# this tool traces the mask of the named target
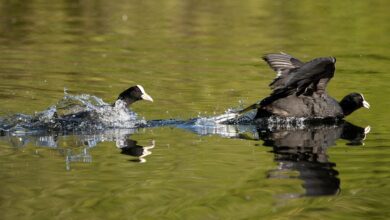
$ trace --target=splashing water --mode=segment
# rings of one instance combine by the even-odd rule
[[[201,130],[209,131],[213,129],[216,131],[228,128],[222,125],[254,125],[262,127],[271,130],[283,128],[293,128],[302,129],[312,122],[306,118],[288,117],[278,117],[274,116],[265,118],[255,118],[256,114],[256,110],[253,110],[241,115],[237,114],[237,109],[228,109],[225,113],[220,115],[209,117],[201,117],[193,119],[193,123],[194,129]],[[318,120],[322,120],[321,118],[317,118]]]
[[[242,115],[238,114],[239,109],[227,109],[224,114],[209,117],[199,116],[193,119],[183,121],[174,119],[147,121],[142,118],[138,118],[138,115],[127,108],[126,103],[121,100],[117,100],[113,106],[105,102],[100,98],[88,94],[72,95],[64,91],[64,97],[56,104],[41,112],[38,112],[33,115],[17,114],[4,118],[0,118],[0,135],[8,134],[15,135],[22,135],[46,132],[93,132],[97,130],[112,129],[131,129],[143,127],[168,126],[176,126],[195,131],[200,134],[213,133],[222,133],[229,137],[237,136],[235,128],[227,125],[254,125],[271,130],[283,128],[296,128],[301,129],[310,124],[310,120],[303,118],[290,117],[286,118],[274,117],[256,119],[256,110],[249,111]]]
[[[9,133],[13,135],[24,134],[29,134],[38,132],[57,131],[67,132],[71,131],[90,130],[88,131],[100,130],[110,128],[135,128],[145,126],[147,122],[143,119],[139,119],[137,114],[128,109],[126,105],[123,101],[119,100],[113,105],[106,103],[100,98],[88,94],[72,95],[64,91],[64,97],[56,104],[41,112],[37,112],[33,115],[17,114],[2,118],[0,118],[0,129],[1,133]]]
[[[105,105],[100,108],[96,110],[98,117],[99,121],[106,127],[113,128],[132,128],[136,127],[145,126],[146,124],[146,120],[142,118],[143,119],[138,119],[138,115],[134,112],[131,111],[127,108],[126,103],[121,100],[117,100],[114,106],[109,105]]]

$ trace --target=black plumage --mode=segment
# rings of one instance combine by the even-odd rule
[[[248,107],[239,113],[242,113],[254,108],[258,108],[256,118],[260,118],[272,116],[318,118],[326,118],[333,117],[342,118],[350,114],[354,111],[361,107],[370,108],[369,104],[364,98],[362,94],[356,93],[352,93],[344,97],[340,103],[326,93],[326,87],[331,78],[334,76],[336,59],[333,57],[325,57],[317,58],[305,63],[287,54],[282,53],[280,54],[269,54],[262,57],[272,69],[277,72],[277,76],[269,85],[273,91],[270,95],[262,100],[258,103]]]
[[[306,63],[304,63],[289,55],[285,54],[269,54],[263,58],[278,74],[277,78],[269,85],[273,90],[270,96],[263,100],[262,99],[261,105],[267,105],[281,98],[283,98],[294,93],[297,97],[302,94],[309,95],[315,92],[322,95],[325,91],[326,86],[329,81],[334,75],[336,58],[332,57],[323,57],[314,59]]]

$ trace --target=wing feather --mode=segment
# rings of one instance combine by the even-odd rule
[[[274,53],[270,54],[266,54],[263,58],[272,69],[277,72],[277,76],[276,77],[269,85],[273,91],[279,88],[284,86],[284,85],[287,80],[288,76],[291,71],[300,67],[304,65],[304,63],[296,58],[295,58],[290,55],[283,53]]]
[[[272,69],[277,72],[282,71],[288,69],[292,69],[297,68],[303,65],[304,63],[299,60],[295,58],[290,55],[283,53],[278,54],[274,53],[276,54],[268,54],[264,56],[263,57],[263,58]]]
[[[310,93],[315,92],[321,93],[325,92],[326,85],[334,75],[335,67],[335,58],[331,57],[320,57],[306,63],[300,67],[292,69],[283,70],[280,76],[273,81],[270,85],[273,91],[270,96],[261,101],[260,105],[266,105],[271,103],[276,100],[287,96],[296,93],[294,94],[298,96],[306,92]]]

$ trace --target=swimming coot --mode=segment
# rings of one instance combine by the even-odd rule
[[[267,105],[260,105],[257,111],[256,118],[260,118],[273,116],[290,117],[320,118],[342,118],[347,116],[356,110],[362,107],[368,108],[370,107],[369,103],[365,100],[363,95],[358,93],[352,93],[347,95],[339,102],[325,93],[321,95],[314,93],[311,96],[303,95],[296,96],[295,94],[278,99]]]
[[[152,97],[145,92],[144,88],[140,85],[136,85],[131,87],[120,93],[117,99],[111,106],[117,108],[127,108],[133,103],[140,100],[144,100],[153,102],[153,101]],[[73,110],[72,109],[73,113],[63,115],[59,115],[55,114],[55,117],[60,119],[76,121],[83,120],[92,116],[95,115],[95,111],[80,109],[75,109],[77,110]]]
[[[316,58],[306,63],[284,53],[278,54],[268,54],[263,57],[270,67],[277,72],[277,76],[270,85],[272,92],[269,96],[265,98],[258,103],[254,104],[239,112],[238,114],[242,114],[252,109],[258,109],[256,118],[260,118],[273,116],[290,117],[323,118],[342,118],[350,114],[361,107],[369,108],[370,106],[361,93],[352,93],[346,96],[339,102],[328,95],[325,89],[330,79],[334,76],[336,59],[333,57],[326,57]]]

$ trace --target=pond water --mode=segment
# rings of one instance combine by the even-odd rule
[[[349,123],[297,128],[261,128],[254,126],[200,126],[172,120],[162,125],[133,129],[111,129],[70,133],[56,133],[0,136],[0,219],[40,219],[65,218],[152,219],[385,219],[390,218],[390,118],[386,108],[390,105],[389,93],[390,45],[389,1],[191,1],[90,1],[67,0],[63,1],[0,1],[0,118],[18,113],[32,115],[57,104],[64,96],[64,88],[70,94],[90,94],[112,104],[120,92],[133,85],[142,84],[155,102],[137,102],[131,108],[139,117],[149,120],[185,119],[219,115],[232,108],[239,108],[253,103],[271,93],[267,85],[275,77],[273,72],[260,58],[265,53],[284,51],[306,61],[318,56],[335,56],[337,60],[335,76],[328,86],[328,93],[338,99],[351,92],[362,92],[371,105],[370,110],[361,109],[346,118]]]

